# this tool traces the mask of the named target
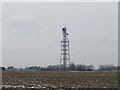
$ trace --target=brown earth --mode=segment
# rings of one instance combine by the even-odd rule
[[[118,88],[118,72],[116,71],[98,71],[82,72],[83,71],[79,72],[62,71],[3,71],[2,74],[2,84],[5,85],[21,86],[22,85],[26,87],[37,87],[39,86],[44,87],[61,88]]]

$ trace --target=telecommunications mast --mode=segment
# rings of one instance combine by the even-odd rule
[[[68,69],[66,68],[69,67],[70,61],[69,47],[68,33],[66,32],[67,28],[65,27],[62,28],[63,36],[61,43],[61,56],[60,65],[63,66],[64,70]]]

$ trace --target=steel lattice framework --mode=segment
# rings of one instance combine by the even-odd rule
[[[67,28],[65,27],[63,27],[62,30],[63,34],[63,38],[61,42],[61,56],[60,65],[63,66],[63,67],[65,70],[68,66],[69,68],[70,60],[69,47],[68,33],[66,32]]]

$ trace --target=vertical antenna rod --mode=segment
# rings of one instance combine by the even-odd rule
[[[63,27],[62,30],[63,34],[63,38],[61,42],[61,56],[60,65],[63,66],[64,70],[68,69],[66,68],[69,67],[70,61],[69,49],[69,46],[68,33],[66,32],[67,28],[65,27]]]

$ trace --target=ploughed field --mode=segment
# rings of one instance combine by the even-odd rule
[[[27,88],[118,88],[118,72],[108,71],[105,72],[101,71],[95,71],[85,72],[79,71],[81,72],[62,71],[3,71],[2,74],[2,82],[3,86],[13,86],[13,87],[17,86]]]

